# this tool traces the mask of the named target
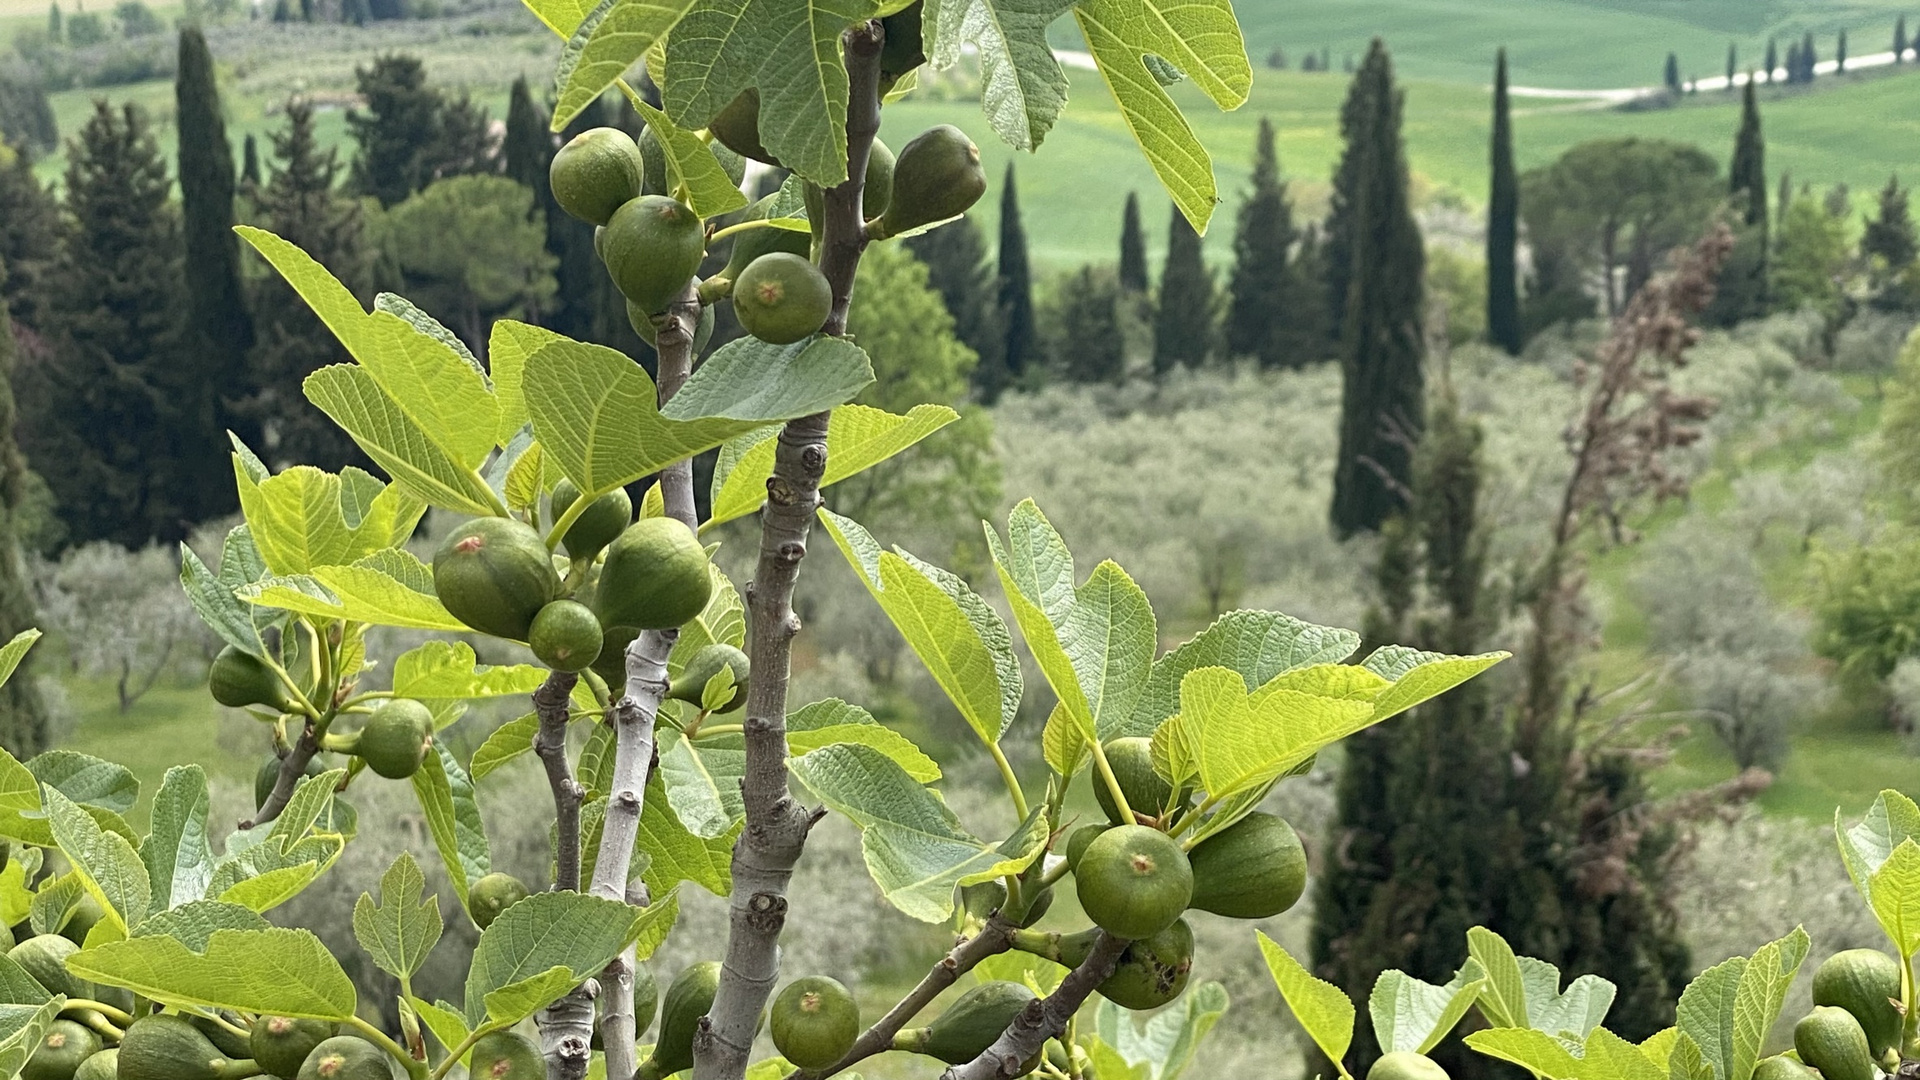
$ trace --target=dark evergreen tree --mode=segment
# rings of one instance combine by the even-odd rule
[[[1792,85],[1801,82],[1801,52],[1800,45],[1796,42],[1790,42],[1787,52],[1785,67],[1787,84]]]
[[[259,279],[255,307],[259,315],[255,365],[260,385],[248,408],[263,430],[262,445],[254,448],[273,464],[308,463],[334,471],[348,464],[366,464],[363,454],[332,421],[307,401],[301,386],[306,377],[321,366],[351,361],[343,347],[279,276],[270,272]],[[258,193],[258,209],[265,227],[304,249],[364,301],[370,300],[368,255],[359,203],[335,190],[341,169],[335,148],[321,149],[315,137],[313,108],[298,97],[287,104],[285,128],[270,135],[273,146],[268,179]]]
[[[1883,261],[1888,270],[1896,274],[1906,269],[1916,261],[1916,232],[1909,213],[1909,192],[1898,183],[1897,177],[1891,177],[1879,194],[1877,217],[1868,222],[1861,241],[1861,253],[1868,258]]]
[[[1897,18],[1894,33],[1893,46],[1895,64],[1904,63],[1905,57],[1908,47],[1907,28],[1904,13]]]
[[[227,138],[213,63],[204,35],[196,26],[180,30],[176,76],[176,121],[178,136],[178,167],[186,261],[190,327],[202,347],[193,351],[201,381],[212,401],[218,427],[212,433],[216,439],[220,430],[231,429],[252,444],[258,434],[235,407],[249,395],[252,380],[247,359],[256,335],[240,279],[238,240],[233,231],[235,179],[232,148]]]
[[[368,0],[342,0],[341,7],[341,17],[343,22],[356,26],[364,26],[372,18]]]
[[[1125,376],[1125,341],[1120,319],[1121,288],[1113,268],[1087,265],[1058,282],[1051,306],[1053,318],[1049,320],[1049,342],[1053,366],[1064,378],[1081,383],[1118,383]]]
[[[1497,54],[1490,155],[1491,167],[1486,258],[1487,290],[1487,333],[1490,342],[1512,354],[1518,354],[1523,344],[1517,264],[1519,209],[1519,183],[1514,157],[1506,54],[1503,47]]]
[[[451,99],[435,91],[433,95],[437,104],[434,122],[434,140],[422,157],[422,187],[434,180],[465,175],[497,173],[500,168],[500,156],[491,133],[491,123],[486,109],[465,93]]]
[[[1737,50],[1735,44],[1730,42],[1727,51],[1725,72],[1726,84],[1725,89],[1730,91],[1734,88],[1737,71]]]
[[[1039,348],[1026,235],[1019,210],[1014,167],[1010,162],[1006,172],[1000,210],[997,288],[999,312],[1003,330],[1002,362],[1010,379],[1017,382],[1024,376],[1030,364],[1038,358]]]
[[[1123,289],[1139,294],[1144,294],[1150,289],[1150,284],[1144,235],[1139,213],[1137,193],[1130,191],[1125,202],[1118,269],[1119,280]]]
[[[244,136],[240,183],[243,190],[250,193],[258,189],[262,178],[256,136],[250,132]]]
[[[1708,322],[1725,327],[1766,313],[1768,306],[1770,224],[1764,138],[1755,89],[1750,81],[1744,91],[1742,116],[1729,169],[1729,192],[1740,219],[1734,250],[1722,266],[1716,294],[1703,315]]]
[[[195,524],[228,509],[233,499],[230,465],[182,316],[186,310],[180,226],[171,198],[171,179],[143,111],[131,103],[117,110],[102,100],[69,148],[65,182],[67,220],[60,253],[48,277],[50,356],[22,371],[22,435],[30,460],[59,463],[44,474],[73,541],[107,539],[129,546],[182,539]]]
[[[939,293],[954,322],[955,336],[980,357],[971,375],[977,398],[991,404],[1011,381],[1003,360],[1004,337],[997,311],[997,281],[982,234],[971,217],[963,218],[905,241],[909,249],[928,267],[929,284]]]
[[[38,613],[22,559],[20,533],[30,480],[28,464],[14,437],[17,414],[12,384],[16,367],[16,344],[6,305],[0,303],[0,639],[10,640],[17,634],[38,624]],[[0,687],[0,746],[21,760],[38,753],[48,745],[48,713],[33,676],[34,658],[31,651],[4,687]],[[6,280],[6,265],[0,261],[0,285]]]
[[[10,271],[0,283],[0,297],[16,322],[37,331],[44,329],[45,277],[58,252],[60,208],[52,193],[36,178],[30,158],[25,152],[0,150],[0,260]]]
[[[515,80],[511,88],[501,155],[505,174],[536,192],[541,190],[555,149],[545,113],[533,100],[527,80],[523,74]]]
[[[1818,62],[1818,55],[1812,32],[1808,31],[1805,35],[1800,50],[1801,83],[1811,83],[1816,78],[1816,66]]]
[[[47,25],[49,39],[56,44],[64,43],[64,23],[62,9],[57,1],[50,4]]]
[[[378,56],[370,67],[356,69],[357,90],[367,109],[348,111],[346,120],[357,147],[349,182],[353,192],[377,198],[383,206],[393,206],[421,188],[432,178],[430,156],[439,143],[441,99],[426,83],[423,65],[417,57],[401,54]]]
[[[1668,52],[1664,70],[1664,82],[1669,92],[1676,94],[1680,93],[1682,89],[1681,75],[1676,53]]]
[[[1766,75],[1766,81],[1770,83],[1774,81],[1774,74],[1778,64],[1777,42],[1771,37],[1768,41],[1763,65]]]
[[[1153,365],[1157,375],[1181,365],[1191,368],[1202,366],[1212,351],[1215,334],[1215,301],[1213,276],[1204,261],[1201,238],[1176,206],[1170,213],[1167,254],[1161,277],[1154,322]]]
[[[45,88],[39,80],[17,81],[0,74],[0,144],[26,152],[50,152],[58,148],[59,141],[58,124]]]
[[[1343,114],[1344,152],[1335,190],[1334,243],[1346,258],[1344,303],[1340,307],[1343,402],[1330,520],[1339,536],[1378,529],[1391,515],[1404,509],[1413,448],[1424,425],[1424,244],[1408,198],[1408,171],[1401,134],[1404,94],[1396,88],[1385,43],[1375,39],[1352,85]]]
[[[1259,125],[1251,190],[1240,207],[1234,241],[1234,264],[1229,284],[1229,303],[1225,329],[1226,347],[1232,355],[1253,355],[1264,368],[1301,362],[1281,352],[1290,343],[1286,328],[1297,315],[1285,309],[1293,248],[1298,238],[1285,182],[1280,177],[1271,123],[1263,116]]]
[[[1836,46],[1836,74],[1845,74],[1848,57],[1848,41],[1846,29],[1839,30]]]

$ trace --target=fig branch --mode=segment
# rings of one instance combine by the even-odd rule
[[[580,808],[584,792],[572,774],[567,755],[567,737],[570,696],[578,680],[578,674],[554,670],[532,696],[535,712],[539,719],[539,728],[532,742],[532,749],[542,762],[554,800],[556,816],[556,870],[553,887],[559,890],[578,891],[580,884]]]
[[[714,1003],[694,1038],[694,1080],[739,1080],[745,1073],[759,1020],[779,973],[778,945],[787,913],[787,887],[812,825],[822,816],[794,800],[788,785],[786,719],[790,648],[800,625],[791,603],[800,564],[805,556],[827,460],[827,412],[788,422],[776,442],[774,469],[768,481],[758,565],[746,596],[750,617],[749,653],[753,673],[743,722],[747,765],[742,785],[747,823],[733,852],[728,944]],[[866,239],[861,205],[869,154],[880,125],[880,57],[885,30],[874,20],[848,29],[842,41],[849,83],[847,180],[824,193],[819,267],[831,287],[832,305],[821,332],[845,335],[855,278]]]
[[[247,829],[273,821],[283,812],[312,758],[320,749],[320,734],[313,719],[304,719],[300,736],[292,744],[288,754],[281,759],[279,772],[271,793],[252,820],[240,822],[240,828]]]
[[[842,1058],[827,1068],[816,1070],[795,1070],[785,1080],[818,1080],[837,1075],[863,1060],[892,1048],[894,1037],[938,996],[988,957],[1008,951],[1016,927],[996,912],[975,936],[963,940],[931,968],[914,989],[861,1035]]]
[[[1021,1075],[1023,1066],[1042,1050],[1047,1040],[1060,1035],[1095,988],[1112,975],[1128,942],[1102,930],[1085,960],[1075,968],[1049,996],[1030,1002],[994,1043],[971,1062],[946,1069],[939,1080],[1006,1080]]]

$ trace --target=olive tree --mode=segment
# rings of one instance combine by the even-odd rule
[[[1053,706],[1033,754],[1004,747],[1025,692],[1012,627],[973,585],[829,510],[825,491],[899,455],[958,418],[947,403],[856,404],[875,371],[847,324],[863,252],[960,217],[988,187],[975,143],[950,125],[928,129],[894,152],[875,139],[884,102],[912,90],[917,69],[979,51],[988,124],[1017,149],[1037,149],[1063,105],[1067,82],[1045,41],[1065,2],[999,10],[983,0],[607,0],[591,10],[565,0],[527,0],[532,13],[567,42],[556,76],[555,131],[616,85],[646,123],[639,141],[612,127],[585,131],[554,156],[551,188],[561,209],[599,228],[596,248],[658,367],[524,322],[494,320],[482,351],[401,296],[380,295],[371,310],[297,245],[257,227],[238,230],[352,357],[310,374],[303,391],[382,472],[297,465],[276,473],[238,439],[231,460],[243,516],[215,560],[184,547],[180,577],[193,608],[225,645],[208,674],[213,699],[259,719],[263,760],[256,813],[230,833],[210,818],[207,775],[196,765],[167,772],[143,835],[128,823],[137,787],[126,768],[60,751],[24,763],[0,754],[0,833],[37,872],[0,881],[33,934],[0,969],[0,1072],[113,1051],[119,1076],[447,1077],[460,1069],[489,1078],[832,1077],[890,1049],[921,1055],[948,1080],[1150,1069],[1171,1077],[1226,1004],[1217,986],[1188,988],[1195,918],[1262,919],[1299,899],[1307,863],[1291,826],[1254,808],[1326,747],[1470,679],[1505,656],[1451,657],[1387,645],[1361,654],[1359,635],[1267,611],[1234,611],[1164,655],[1147,593],[1112,560],[1080,573],[1064,539],[1031,500],[984,529],[994,580]],[[939,795],[943,765],[855,702],[790,700],[795,580],[821,548],[843,556],[998,771],[1013,828],[980,835]],[[1070,9],[1129,126],[1187,222],[1204,230],[1217,197],[1211,165],[1163,86],[1175,67],[1221,108],[1245,101],[1252,74],[1227,0],[1164,9],[1156,0],[1088,0]],[[878,1018],[832,978],[781,969],[782,936],[841,933],[833,912],[789,911],[788,887],[813,827],[831,812],[855,825],[875,888],[903,914],[960,931],[955,947]],[[358,948],[399,987],[391,1001],[366,1001],[319,936],[264,919],[336,863],[355,831],[354,791],[390,781],[410,785],[459,918],[478,928],[460,1003],[424,998],[414,984],[450,917],[411,852],[398,858],[354,905]],[[524,754],[538,761],[551,796],[552,871],[533,887],[497,870],[475,787]],[[723,954],[675,977],[655,1027],[650,955],[669,937],[688,887],[729,898]],[[719,525],[758,516],[752,578],[737,587],[710,560]],[[448,732],[485,699],[528,703],[462,761]],[[1031,928],[1069,880],[1090,925],[1072,934]],[[746,157],[792,170],[783,188],[753,204],[741,192]],[[405,546],[429,507],[459,519],[428,561]],[[537,663],[482,664],[463,634],[525,645]],[[718,448],[706,516],[696,515],[691,457]],[[1107,821],[1073,830],[1068,793],[1088,783]],[[750,335],[701,355],[720,303]],[[379,655],[377,626],[434,635],[397,655]],[[643,59],[661,95],[653,106],[620,77]],[[733,239],[729,266],[696,279],[710,244]],[[1175,1002],[1143,1037],[1122,1015]],[[920,1017],[964,976],[975,984],[928,1021]],[[752,1059],[764,1023],[777,1056]]]

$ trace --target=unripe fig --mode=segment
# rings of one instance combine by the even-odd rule
[[[625,297],[650,315],[661,311],[691,283],[705,252],[705,230],[698,216],[687,206],[667,196],[644,195],[621,206],[610,218],[600,244],[600,254],[612,279]]]
[[[698,706],[702,703],[706,684],[724,668],[731,669],[734,684],[732,695],[724,704],[714,709],[714,713],[729,713],[745,705],[751,668],[747,655],[736,647],[722,642],[702,647],[690,658],[678,677],[672,680],[668,696]]]
[[[732,295],[736,315],[742,327],[758,339],[777,345],[791,344],[819,331],[832,308],[832,288],[822,273],[806,258],[781,251],[764,255],[752,262],[734,283]]]
[[[28,938],[13,947],[8,953],[8,958],[21,967],[50,994],[82,998],[83,981],[73,976],[65,966],[66,959],[80,949],[75,943],[57,934],[43,934]]]
[[[1102,751],[1132,811],[1150,818],[1159,816],[1173,798],[1172,786],[1154,771],[1151,754],[1151,740],[1143,737],[1109,739],[1102,747]],[[1111,822],[1118,824],[1133,824],[1122,820],[1110,789],[1096,770],[1092,774],[1092,785],[1096,800]]]
[[[645,164],[641,195],[666,195],[670,193],[665,149],[651,126],[644,126],[635,140],[640,150]]]
[[[570,525],[560,542],[560,547],[570,558],[591,559],[616,538],[634,520],[631,499],[624,488],[616,488],[594,499]],[[573,481],[563,478],[556,482],[548,502],[553,521],[557,522],[579,499],[581,493]]]
[[[602,628],[590,609],[574,600],[562,599],[547,604],[536,617],[530,630],[529,644],[536,657],[556,671],[578,671],[589,667],[599,655],[604,645]]]
[[[652,347],[658,348],[658,329],[652,317],[631,301],[627,301],[625,307],[630,324],[638,336]],[[712,304],[703,304],[694,334],[693,353],[697,355],[702,352],[710,341],[715,327],[715,316]],[[777,230],[755,230],[760,231],[781,231]]]
[[[394,698],[378,703],[360,731],[353,747],[353,753],[362,758],[374,773],[388,779],[407,779],[419,770],[429,752],[434,731],[433,715],[424,704],[410,699]]]
[[[772,226],[750,229],[734,234],[728,263],[719,276],[735,282],[748,266],[761,256],[775,252],[787,252],[804,258],[809,255],[811,243],[810,234]],[[774,196],[769,196],[758,203],[747,212],[744,221],[765,220]]]
[[[1375,1061],[1367,1075],[1367,1080],[1449,1080],[1448,1075],[1440,1065],[1424,1055],[1409,1051],[1397,1051],[1384,1055]]]
[[[129,1026],[119,1048],[117,1063],[118,1080],[234,1080],[258,1075],[262,1069],[252,1059],[230,1059],[189,1021],[179,1015],[156,1014],[139,1017]],[[359,1080],[352,1076],[328,1077],[324,1080]]]
[[[991,1046],[1035,996],[1024,984],[997,980],[983,982],[966,992],[924,1029],[905,1029],[896,1036],[894,1048],[923,1054],[956,1065],[971,1061]]]
[[[118,1080],[118,1048],[101,1049],[101,1051],[87,1058],[73,1074],[73,1080]]]
[[[539,1047],[525,1036],[509,1031],[497,1031],[477,1041],[472,1048],[469,1069],[470,1080],[546,1080],[547,1068]]]
[[[470,890],[468,901],[469,911],[476,925],[485,931],[502,912],[529,895],[527,887],[514,876],[501,872],[492,872],[477,880]]]
[[[218,653],[209,670],[209,691],[217,702],[226,706],[240,708],[261,705],[282,712],[288,707],[290,695],[277,674],[260,659],[229,644]]]
[[[1153,936],[1128,943],[1117,962],[1114,973],[1096,987],[1096,992],[1124,1008],[1137,1011],[1155,1009],[1177,998],[1189,981],[1194,953],[1194,936],[1187,921],[1178,918],[1170,927]],[[1042,935],[1038,946],[1015,942],[1016,946],[1048,957],[1068,967],[1078,967],[1086,958],[1102,933],[1096,928],[1067,936]],[[1057,939],[1057,945],[1049,950],[1045,943]]]
[[[561,582],[542,537],[529,525],[509,518],[485,517],[472,520],[450,533],[433,559],[433,578],[438,598],[452,616],[478,632],[510,640],[525,641],[535,615],[561,592]]]
[[[641,518],[609,545],[591,607],[611,636],[613,627],[625,626],[643,629],[668,629],[682,625],[702,612],[711,595],[712,584],[707,553],[691,529],[675,518]]]
[[[1193,877],[1187,858],[1175,841],[1159,830],[1137,825],[1118,825],[1090,843],[1075,869],[1076,889],[1083,910],[1097,925],[1118,937],[1134,940],[1150,937],[1171,926],[1188,905],[1193,889]]]
[[[776,1049],[792,1064],[804,1069],[820,1069],[837,1062],[852,1047],[862,1030],[858,1005],[846,987],[829,976],[808,976],[788,984],[773,1001],[770,1016],[771,1036]]]
[[[266,1073],[281,1077],[294,1077],[304,1062],[321,1043],[334,1036],[336,1025],[327,1021],[279,1016],[262,1016],[257,1019],[251,1028],[248,1045],[250,1055]]]
[[[1003,881],[995,879],[961,888],[962,901],[968,912],[977,918],[985,919],[1004,906],[1007,900],[1007,887]],[[1050,908],[1054,899],[1054,889],[1050,885],[1040,891],[1028,905],[1026,914],[1015,924],[1022,928],[1029,927],[1038,922]]]
[[[1854,949],[1836,953],[1819,966],[1812,980],[1812,1001],[1814,1005],[1840,1007],[1852,1014],[1866,1035],[1871,1053],[1877,1058],[1898,1043],[1902,1026],[1900,965],[1896,959],[1876,949]]]
[[[571,216],[595,225],[605,225],[620,206],[641,195],[646,168],[642,152],[633,139],[617,128],[603,127],[582,131],[557,151],[550,165],[550,187],[556,203]]]
[[[1233,918],[1258,919],[1271,917],[1292,908],[1304,891],[1307,874],[1306,853],[1296,833],[1282,818],[1256,811],[1240,821],[1199,843],[1188,854],[1195,884],[1189,907]]]
[[[739,94],[710,121],[709,130],[713,137],[737,154],[766,164],[778,166],[782,164],[762,145],[758,129],[760,98],[758,90],[750,87]]]
[[[1752,1074],[1752,1080],[1821,1080],[1820,1075],[1799,1062],[1784,1056],[1777,1056],[1764,1059],[1757,1064]]]
[[[50,1023],[19,1073],[19,1080],[71,1080],[84,1061],[102,1049],[102,1039],[91,1030],[71,1020],[57,1019]]]
[[[939,125],[921,133],[898,152],[890,205],[872,230],[876,240],[891,237],[963,214],[987,191],[987,181],[977,146],[960,130],[950,125]]]
[[[1068,836],[1063,854],[1070,868],[1077,867],[1079,860],[1090,843],[1114,826],[1102,823],[1082,825],[1074,829]]]
[[[276,754],[269,752],[263,759],[256,773],[255,782],[256,809],[263,807],[277,783],[283,760]],[[308,777],[320,775],[327,770],[316,757],[310,757],[302,775]]]
[[[1865,1033],[1853,1015],[1840,1007],[1817,1006],[1796,1024],[1794,1032],[1795,1048],[1803,1063],[1819,1071],[1824,1080],[1875,1080],[1874,1060]]]
[[[711,1008],[718,986],[721,966],[716,960],[692,964],[681,971],[669,985],[663,999],[659,1035],[651,1057],[641,1066],[640,1077],[664,1077],[691,1067],[693,1062],[692,1042],[700,1020]]]
[[[355,1036],[337,1036],[322,1042],[304,1062],[297,1076],[297,1080],[393,1080],[393,1065],[387,1053],[372,1043]]]
[[[897,158],[887,145],[876,137],[871,144],[862,192],[862,216],[870,220],[884,214],[890,205]]]

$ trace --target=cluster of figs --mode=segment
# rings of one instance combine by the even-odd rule
[[[1794,1025],[1794,1051],[1760,1061],[1753,1074],[1756,1080],[1876,1080],[1876,1068],[1891,1075],[1900,1068],[1903,1021],[1901,963],[1881,951],[1863,948],[1837,952],[1816,969],[1811,988],[1813,1008]]]
[[[1011,947],[1072,967],[1086,959],[1102,932],[1129,941],[1112,973],[1095,992],[1127,1010],[1154,1010],[1177,999],[1189,983],[1195,938],[1185,916],[1190,910],[1246,920],[1269,918],[1290,909],[1304,892],[1307,858],[1296,832],[1278,816],[1257,812],[1187,848],[1165,830],[1191,808],[1192,791],[1177,791],[1153,769],[1148,738],[1117,738],[1103,744],[1103,752],[1133,815],[1127,821],[1104,783],[1095,782],[1094,793],[1107,821],[1075,827],[1061,845],[1080,906],[1094,926],[1075,933],[1032,929],[1053,903],[1054,887],[1018,880],[1010,897],[1008,885],[996,880],[961,890],[969,918],[984,919],[997,912],[1020,927],[1009,934]],[[774,1046],[787,1061],[804,1070],[826,1070],[845,1058],[864,1029],[859,1004],[846,986],[831,977],[810,974],[787,983],[771,1002],[767,1020]],[[1007,980],[982,980],[957,998],[926,1026],[904,1028],[893,1039],[891,1048],[961,1065],[986,1051],[1036,995],[1026,984]],[[662,1002],[658,1041],[638,1080],[658,1080],[692,1064],[692,1037],[714,997],[720,966],[712,962],[689,966],[671,982]],[[1081,1076],[1094,1076],[1083,1052],[1052,1039],[1022,1070],[1030,1073],[1046,1057],[1063,1070],[1078,1063]],[[643,1028],[652,1014],[651,987],[635,1007]]]

